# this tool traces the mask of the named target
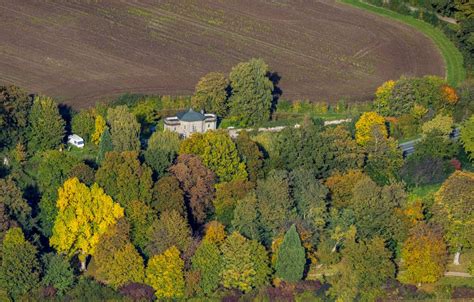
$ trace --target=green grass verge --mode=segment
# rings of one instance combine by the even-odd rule
[[[347,4],[384,16],[401,22],[411,26],[422,32],[433,41],[440,51],[444,59],[446,67],[447,80],[450,85],[457,87],[466,77],[466,70],[463,63],[463,58],[461,52],[456,47],[441,30],[425,22],[410,16],[400,14],[384,8],[378,7],[356,0],[338,0],[339,2]]]

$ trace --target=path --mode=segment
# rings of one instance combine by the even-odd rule
[[[474,277],[468,273],[462,272],[445,272],[445,276],[462,277],[469,278]]]

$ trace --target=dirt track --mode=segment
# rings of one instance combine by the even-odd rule
[[[0,17],[2,21],[0,28],[0,83],[14,83],[35,92],[52,96],[76,107],[86,107],[109,96],[127,92],[137,92],[167,94],[190,94],[199,78],[210,71],[228,72],[235,63],[254,57],[262,57],[281,78],[280,85],[284,97],[289,99],[306,98],[315,101],[336,101],[340,98],[359,100],[370,98],[376,87],[386,80],[398,78],[401,74],[414,75],[432,74],[445,75],[441,56],[430,40],[417,31],[406,26],[332,1],[274,0],[165,0],[158,1],[80,0],[59,1],[47,0],[0,0]]]

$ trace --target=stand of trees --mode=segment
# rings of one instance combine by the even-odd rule
[[[0,300],[96,300],[131,301],[198,299],[205,300],[242,296],[249,299],[273,301],[291,299],[357,301],[434,297],[415,290],[410,297],[406,296],[408,286],[436,282],[445,272],[449,251],[454,255],[454,262],[474,245],[474,173],[470,171],[473,148],[473,118],[468,93],[447,86],[440,78],[424,77],[387,82],[377,90],[373,111],[368,111],[352,124],[323,127],[319,121],[306,119],[300,128],[288,128],[278,133],[246,133],[234,139],[221,130],[194,135],[184,141],[172,133],[156,131],[144,144],[143,127],[153,120],[140,109],[140,100],[130,107],[123,104],[102,105],[75,113],[66,121],[52,99],[44,97],[31,98],[18,87],[0,87],[1,156],[6,159],[0,173]],[[208,74],[199,83],[192,101],[196,106],[234,116],[247,126],[270,116],[273,86],[266,76],[268,68],[260,59],[236,65],[227,80],[222,74]],[[415,154],[404,160],[395,138],[397,132],[421,134]],[[69,128],[87,141],[84,149],[65,148],[64,140]],[[433,197],[410,198],[411,189],[427,184],[440,184]],[[461,138],[458,142],[449,137],[455,121],[461,123]],[[315,282],[314,275],[326,276]]]

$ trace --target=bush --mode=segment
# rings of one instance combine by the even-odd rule
[[[154,298],[154,290],[152,287],[145,284],[137,283],[130,283],[123,286],[119,289],[119,292],[124,296],[129,298],[133,301],[152,301]]]

